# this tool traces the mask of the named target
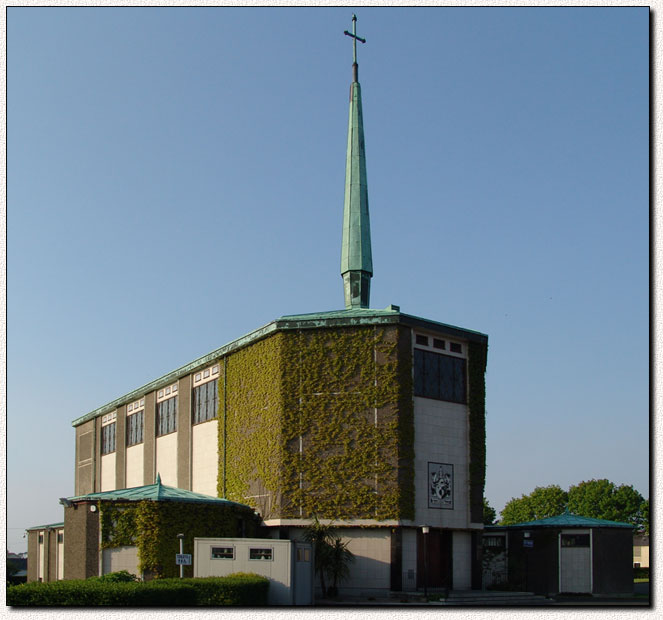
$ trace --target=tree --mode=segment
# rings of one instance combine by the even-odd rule
[[[495,523],[497,515],[496,514],[496,510],[492,507],[490,505],[487,499],[484,496],[483,501],[483,525],[492,525]]]
[[[644,527],[644,513],[646,509],[648,526],[648,503],[644,506],[645,501],[641,494],[630,485],[617,485],[606,479],[584,481],[570,487],[568,493],[568,508],[571,513],[593,518],[631,523],[641,529]]]
[[[537,487],[528,495],[524,495],[517,499],[513,498],[507,503],[501,513],[500,525],[507,525],[536,520],[559,515],[564,512],[568,499],[568,494],[557,485],[550,485],[546,487]]]
[[[649,535],[649,499],[644,500],[640,507],[640,512],[642,524],[642,529],[644,534]]]

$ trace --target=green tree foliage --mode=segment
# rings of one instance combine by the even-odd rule
[[[484,496],[483,503],[483,525],[491,525],[495,524],[497,515],[495,509],[489,504],[488,500]]]
[[[568,494],[558,485],[550,485],[545,487],[536,487],[533,492],[520,498],[513,498],[507,503],[502,511],[500,524],[507,525],[536,520],[559,515],[564,512],[568,499]]]
[[[631,523],[641,528],[643,527],[643,505],[645,501],[641,494],[630,485],[617,485],[606,479],[599,479],[580,482],[576,485],[570,487],[568,493],[568,508],[571,513],[592,518]],[[648,502],[646,508],[648,514]]]
[[[642,522],[642,529],[645,535],[649,535],[649,499],[644,500],[640,507],[640,511]]]
[[[630,485],[617,485],[606,479],[584,481],[570,487],[567,493],[556,484],[545,487],[536,487],[534,491],[517,499],[512,498],[502,511],[500,524],[507,525],[541,519],[562,514],[566,508],[571,514],[598,519],[631,523],[639,529],[649,533],[649,501],[643,499],[642,495]]]

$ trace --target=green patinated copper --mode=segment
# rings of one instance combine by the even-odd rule
[[[351,83],[346,162],[346,171],[341,264],[341,274],[344,282],[345,308],[368,308],[370,300],[370,279],[373,274],[365,150],[361,95],[356,58],[356,41],[359,39],[354,30],[357,17],[353,16],[353,32],[352,36],[355,60],[353,67],[353,82]]]
[[[92,493],[85,495],[68,498],[71,502],[96,500],[105,501],[159,501],[234,505],[248,508],[248,506],[225,499],[198,493],[162,484],[158,475],[156,483],[137,487]]]

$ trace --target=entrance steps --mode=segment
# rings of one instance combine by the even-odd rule
[[[455,591],[451,590],[443,601],[449,605],[500,605],[504,606],[517,605],[543,605],[550,604],[551,601],[542,595],[536,595],[530,592],[493,591],[489,590],[471,590],[463,591],[457,590]]]

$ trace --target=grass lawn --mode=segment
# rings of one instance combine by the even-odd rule
[[[649,582],[649,578],[635,578],[634,581],[634,583],[647,583]]]

